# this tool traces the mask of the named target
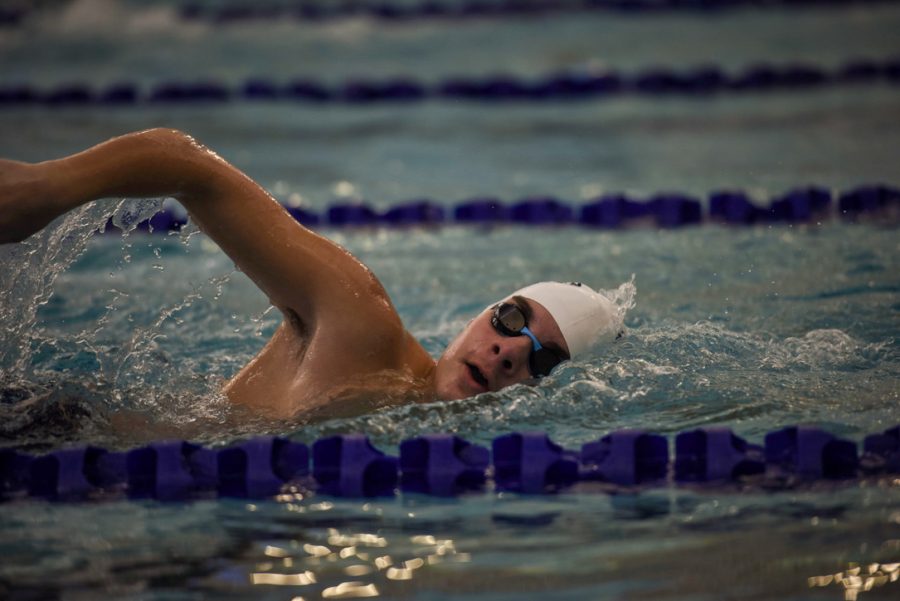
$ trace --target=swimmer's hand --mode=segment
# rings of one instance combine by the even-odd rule
[[[64,207],[56,206],[47,190],[46,179],[43,175],[40,166],[22,162],[0,159],[0,244],[12,243],[22,241],[40,230],[65,211]]]

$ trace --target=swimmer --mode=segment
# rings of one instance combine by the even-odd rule
[[[264,348],[225,385],[223,392],[234,403],[268,417],[291,419],[357,414],[390,404],[460,399],[545,377],[559,363],[578,355],[602,339],[613,339],[617,329],[614,303],[588,287],[575,283],[542,282],[523,288],[480,312],[435,361],[404,327],[386,291],[371,271],[345,249],[302,226],[258,184],[188,135],[167,128],[122,135],[73,156],[34,164],[0,160],[0,243],[20,242],[68,211],[93,200],[111,197],[172,197],[181,203],[199,226],[268,297],[284,318]]]

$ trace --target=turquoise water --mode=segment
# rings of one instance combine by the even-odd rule
[[[99,202],[20,246],[0,248],[0,365],[4,397],[0,405],[0,443],[38,453],[77,442],[126,449],[148,440],[177,436],[221,446],[251,433],[276,432],[307,443],[327,434],[364,431],[386,452],[421,432],[451,431],[480,444],[513,430],[541,429],[569,448],[621,428],[642,427],[668,435],[699,426],[723,425],[758,443],[766,432],[795,422],[817,425],[855,441],[899,423],[900,248],[895,221],[848,223],[830,217],[816,224],[735,229],[712,225],[663,231],[642,227],[610,233],[577,228],[542,229],[322,230],[361,258],[382,280],[409,329],[436,355],[475,312],[519,285],[544,278],[576,279],[619,292],[628,309],[625,338],[559,370],[535,388],[517,387],[453,403],[404,407],[314,424],[231,423],[217,387],[261,347],[280,319],[254,287],[211,242],[192,228],[178,236],[92,235],[111,213],[127,229],[160,204],[112,201]],[[657,489],[613,496],[579,489],[541,498],[489,492],[451,500],[411,496],[365,501],[294,497],[252,504],[231,500],[176,504],[121,502],[86,504],[13,503],[0,506],[0,597],[25,598],[201,599],[314,599],[373,592],[386,599],[793,599],[897,599],[900,583],[887,581],[862,591],[869,564],[900,563],[900,489],[894,481],[819,485],[794,491]],[[469,196],[554,194],[576,205],[609,190],[644,195],[671,189],[701,195],[719,188],[743,188],[762,201],[799,185],[818,184],[837,190],[879,181],[897,186],[900,89],[882,84],[802,92],[502,106],[435,102],[411,106],[321,107],[268,103],[204,107],[10,108],[0,109],[0,156],[34,161],[55,157],[127,131],[165,124],[192,133],[286,201],[319,210],[338,199],[363,199],[380,208],[421,196],[449,206]],[[222,29],[178,22],[162,3],[63,2],[21,29],[0,31],[0,83],[157,82],[174,72],[237,83],[252,75],[337,81],[350,76],[403,74],[430,81],[456,74],[508,72],[527,75],[568,68],[687,66],[712,61],[733,69],[758,61],[803,60],[831,67],[857,56],[897,55],[900,10],[888,4],[866,8],[737,11],[715,15],[565,15],[529,20],[381,25],[360,19],[318,27],[284,23]],[[840,572],[847,586],[822,578]]]

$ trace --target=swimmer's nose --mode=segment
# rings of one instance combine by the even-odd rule
[[[531,344],[527,336],[517,336],[515,337],[504,337],[499,341],[494,343],[492,350],[497,359],[498,367],[501,373],[508,375],[514,374],[525,365]]]

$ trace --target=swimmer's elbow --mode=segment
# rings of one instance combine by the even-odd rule
[[[235,169],[192,136],[178,129],[166,128],[154,128],[133,134],[140,144],[149,149],[152,155],[157,158],[155,162],[158,170],[167,174],[170,179],[177,183],[177,189],[172,191],[171,195],[179,200],[203,198],[216,191],[233,188]]]
[[[196,164],[198,158],[219,158],[191,135],[180,130],[163,127],[158,127],[137,133],[137,135],[145,138],[166,156],[180,159],[187,164]]]
[[[148,140],[158,144],[170,146],[175,146],[188,147],[196,143],[193,137],[180,130],[172,128],[157,127],[135,133],[134,136]]]
[[[192,136],[178,129],[158,127],[131,134],[138,143],[154,148],[159,158],[176,158],[183,161],[190,161],[197,157],[201,157],[212,154]]]

